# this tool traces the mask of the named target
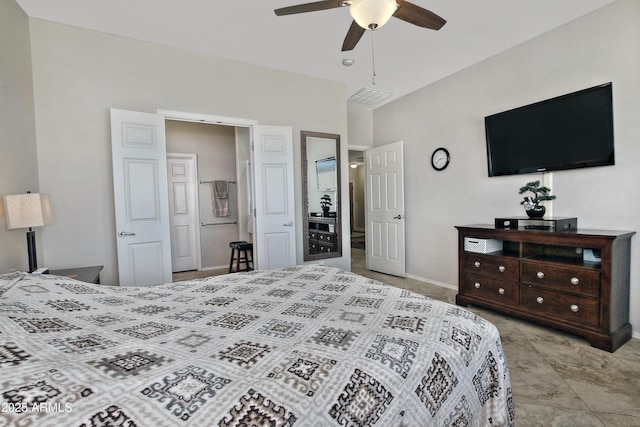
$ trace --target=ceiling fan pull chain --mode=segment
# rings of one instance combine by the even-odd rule
[[[374,29],[371,29],[371,38],[372,66],[372,85],[376,84],[375,80],[376,76],[375,63],[374,44]]]

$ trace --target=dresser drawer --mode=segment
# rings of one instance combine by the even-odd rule
[[[328,243],[324,243],[319,241],[318,244],[318,251],[321,253],[330,253],[335,252],[336,248],[334,244]]]
[[[520,305],[528,311],[540,313],[540,317],[553,317],[582,326],[595,327],[599,327],[599,300],[556,292],[531,285],[522,284],[520,291]]]
[[[318,241],[327,243],[331,243],[335,242],[335,233],[333,233],[318,231],[317,236]]]
[[[501,280],[512,281],[519,281],[519,260],[517,259],[498,256],[491,256],[465,252],[464,261],[464,270],[469,273],[478,274]]]
[[[464,280],[461,291],[465,295],[476,298],[483,299],[507,305],[517,305],[519,300],[518,294],[519,290],[519,285],[514,282],[510,282],[494,279],[490,277],[483,276],[466,273],[464,276]]]
[[[583,268],[561,267],[556,264],[551,264],[529,261],[522,261],[522,282],[530,284],[538,285],[564,292],[571,292],[583,295],[597,297],[600,295],[600,273],[598,270]]]

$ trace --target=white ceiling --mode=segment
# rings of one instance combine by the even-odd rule
[[[308,0],[93,0],[15,0],[31,17],[196,51],[345,83],[347,98],[364,87],[394,94],[384,102],[390,101],[608,4],[616,0],[411,0],[416,4],[432,11],[449,21],[440,31],[427,30],[394,18],[374,33],[376,84],[372,84],[372,34],[368,30],[352,52],[341,52],[342,43],[351,22],[347,7],[302,14],[278,17],[274,14],[273,9],[312,1]],[[340,63],[346,58],[355,59],[355,65],[347,68]]]

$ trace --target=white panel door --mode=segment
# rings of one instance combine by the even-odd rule
[[[198,269],[199,251],[198,209],[197,196],[197,185],[196,154],[174,154],[167,154],[167,169],[170,225],[172,266],[173,273]]]
[[[166,150],[164,117],[159,115],[111,109],[112,153],[119,281],[121,286],[141,286],[171,282],[171,260],[167,181]]]
[[[367,235],[366,261],[368,269],[402,277],[406,275],[405,266],[405,238],[404,205],[403,154],[403,143],[402,141],[365,150],[367,187],[365,192]]]
[[[256,268],[263,269],[272,269],[296,265],[295,216],[293,142],[292,129],[288,127],[276,126],[254,126],[254,143],[253,150],[255,201],[255,228],[257,234],[254,245],[254,253],[256,260]]]

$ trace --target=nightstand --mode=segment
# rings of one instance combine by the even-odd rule
[[[104,267],[101,265],[98,266],[95,266],[72,268],[52,270],[51,269],[49,273],[53,275],[64,276],[77,280],[88,283],[100,284],[100,273]]]

